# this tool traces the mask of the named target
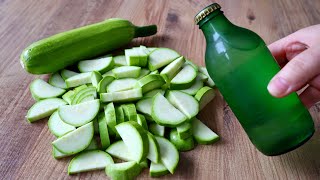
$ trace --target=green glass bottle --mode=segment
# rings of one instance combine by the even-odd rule
[[[206,44],[205,63],[210,76],[213,80],[226,101],[238,119],[253,144],[265,155],[279,155],[285,153],[298,147],[308,140],[314,134],[314,124],[311,116],[299,99],[295,92],[283,98],[276,98],[270,95],[267,89],[267,85],[272,78],[280,69],[263,40],[256,34],[250,30],[239,27],[233,24],[225,17],[218,4],[215,3],[201,10],[195,17],[195,21],[203,32],[206,39]]]

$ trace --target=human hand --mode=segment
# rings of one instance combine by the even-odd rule
[[[276,97],[283,97],[291,93],[299,90],[307,85],[309,86],[299,95],[301,100],[308,108],[320,100],[320,24],[302,29],[269,45],[268,47],[280,66],[282,67],[281,71],[279,72],[273,77],[268,86],[268,90],[270,94]]]

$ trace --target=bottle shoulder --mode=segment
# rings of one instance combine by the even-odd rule
[[[257,48],[260,44],[265,44],[263,40],[254,32],[248,29],[233,25],[227,29],[221,32],[217,31],[210,35],[206,36],[207,45],[211,46],[212,45],[220,47],[220,49],[223,44],[226,48],[233,48],[241,50],[251,50]]]

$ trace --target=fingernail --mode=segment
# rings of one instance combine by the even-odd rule
[[[271,95],[278,97],[280,97],[284,96],[287,91],[288,91],[289,87],[289,86],[288,82],[284,79],[280,77],[276,77],[275,79],[272,79],[267,88]]]

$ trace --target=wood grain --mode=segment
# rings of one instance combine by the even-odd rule
[[[70,159],[56,160],[51,156],[51,143],[54,138],[47,129],[47,119],[29,125],[25,120],[26,112],[34,102],[28,89],[28,85],[36,76],[28,74],[22,69],[19,63],[19,56],[24,47],[32,42],[56,33],[113,17],[119,17],[131,20],[137,25],[150,24],[154,23],[158,25],[159,31],[157,35],[153,37],[135,40],[131,45],[143,44],[149,46],[162,46],[172,48],[203,66],[205,43],[202,33],[193,22],[194,15],[204,7],[213,2],[208,0],[177,0],[173,1],[165,0],[120,0],[116,1],[106,0],[47,0],[43,1],[29,0],[0,0],[0,90],[0,147],[0,179],[106,179],[103,171],[98,171],[71,176],[67,176],[67,166]],[[181,154],[180,164],[175,174],[164,176],[164,179],[304,179],[320,179],[320,134],[319,105],[310,109],[314,119],[317,131],[311,140],[299,149],[281,156],[273,157],[264,156],[254,148],[247,137],[231,111],[220,95],[200,113],[199,118],[222,137],[221,141],[213,145],[207,146],[197,146],[195,150]],[[320,22],[320,1],[316,0],[226,0],[219,1],[226,15],[232,22],[255,31],[264,38],[266,42],[270,43],[299,29]],[[149,179],[147,169],[139,177],[139,179]]]

